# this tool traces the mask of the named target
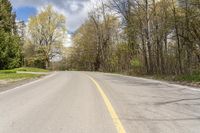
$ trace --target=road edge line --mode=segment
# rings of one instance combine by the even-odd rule
[[[107,108],[109,113],[110,113],[110,115],[116,128],[118,133],[126,133],[126,132],[122,124],[122,123],[119,118],[109,99],[106,95],[102,88],[100,86],[95,79],[90,76],[86,74],[91,81],[95,84],[96,88],[99,92],[100,93]]]

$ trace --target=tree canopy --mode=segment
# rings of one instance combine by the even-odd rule
[[[89,18],[76,33],[74,36],[74,52],[71,53],[71,59],[68,61],[72,63],[74,68],[86,68],[86,70],[95,70],[112,71],[129,73],[148,74],[171,74],[176,75],[187,74],[191,74],[200,70],[200,28],[200,7],[199,9],[200,1],[198,0],[140,0],[142,1],[134,0],[109,0],[102,3],[98,8],[94,8],[92,12],[89,13]],[[120,26],[115,26],[116,19],[119,22]],[[116,18],[115,22],[112,18]],[[77,48],[80,52],[77,52]],[[98,69],[94,69],[95,66]],[[84,31],[80,29],[85,29]]]
[[[51,60],[56,56],[60,54],[64,39],[65,39],[66,35],[66,21],[64,16],[55,11],[51,5],[46,6],[48,7],[44,7],[44,8],[37,16],[31,17],[29,22],[28,25],[28,31],[27,46],[31,46],[28,48],[32,47],[34,52],[34,55],[31,56],[31,58],[27,58],[27,60],[42,58],[39,60],[43,60],[45,62],[46,68],[48,68]],[[26,54],[30,54],[28,53],[26,52]]]

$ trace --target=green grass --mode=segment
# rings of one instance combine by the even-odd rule
[[[17,68],[13,70],[18,71],[32,72],[47,72],[49,71],[45,69],[35,68],[27,67],[23,67],[21,68]]]
[[[8,70],[0,70],[0,80],[15,80],[26,79],[35,78],[43,76],[42,74],[35,74],[17,73],[17,71],[33,72],[48,72],[48,70],[37,68],[21,67],[23,68],[19,68]]]
[[[200,74],[193,74],[191,75],[186,75],[178,76],[174,79],[176,80],[181,81],[196,82],[200,82]]]
[[[200,74],[198,73],[193,73],[195,74],[187,75],[175,75],[177,76],[173,75],[153,75],[152,78],[159,80],[173,81],[177,82],[176,81],[186,82],[191,83],[199,83],[200,81]]]
[[[16,73],[16,70],[0,70],[0,74],[15,73]]]
[[[0,73],[0,80],[14,80],[27,79],[40,77],[43,75],[39,74],[26,74],[12,73]]]

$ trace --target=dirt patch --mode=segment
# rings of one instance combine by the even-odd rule
[[[0,80],[0,85],[4,85],[8,84],[9,81],[4,80]]]

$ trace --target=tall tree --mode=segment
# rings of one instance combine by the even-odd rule
[[[15,15],[16,14],[12,13],[12,6],[9,0],[0,0],[0,69],[4,69],[18,67],[21,65],[21,53],[20,40],[16,32],[15,19]]]
[[[118,29],[118,21],[116,17],[112,16],[112,15],[108,10],[104,4],[101,5],[101,6],[96,9],[95,9],[89,13],[89,17],[87,21],[78,29],[73,38],[74,42],[74,51],[72,52],[71,61],[75,68],[78,68],[82,70],[109,71],[110,67],[109,61],[111,53],[111,45],[114,44],[114,36]]]
[[[66,36],[66,21],[64,16],[55,11],[51,5],[50,5],[46,7],[36,16],[35,17],[31,17],[29,22],[28,25],[28,29],[29,33],[28,37],[29,37],[28,41],[31,45],[35,45],[36,49],[45,61],[46,63],[46,68],[48,68],[50,64],[50,61],[56,56],[61,53],[62,45],[64,40]]]

